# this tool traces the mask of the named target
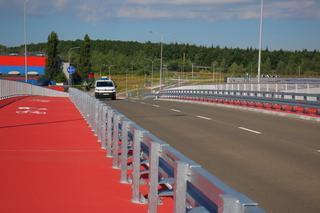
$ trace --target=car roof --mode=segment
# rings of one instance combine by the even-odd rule
[[[98,79],[100,80],[96,80],[96,82],[114,82],[110,79]]]

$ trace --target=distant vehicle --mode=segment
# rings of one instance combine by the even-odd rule
[[[113,81],[110,79],[106,77],[102,77],[102,78],[96,81],[95,84],[95,97],[98,98],[112,98],[112,100],[116,100],[116,87]]]

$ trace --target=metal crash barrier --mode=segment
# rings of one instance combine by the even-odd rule
[[[207,98],[213,98],[235,100],[240,100],[260,102],[276,103],[285,104],[289,104],[294,106],[311,107],[320,108],[320,93],[316,94],[304,93],[275,92],[255,91],[250,91],[226,90],[192,89],[167,89],[169,90],[164,90],[160,92],[157,96],[161,98]]]
[[[67,93],[50,89],[21,82],[6,80],[4,80],[0,79],[0,100],[1,100],[13,97],[22,96],[32,96],[36,95],[40,96],[61,97],[67,97],[70,95]]]
[[[104,103],[85,93],[73,88],[69,90],[71,99],[97,136],[102,149],[106,149],[106,156],[112,158],[112,165],[114,169],[121,169],[120,183],[132,185],[132,203],[148,204],[148,212],[156,213],[162,197],[172,197],[174,204],[174,212],[178,213],[187,212],[207,212],[230,213],[258,213],[265,212],[263,209],[259,208],[257,203],[229,187],[216,177],[209,173],[198,164],[185,156],[165,142],[156,137],[121,114]],[[147,187],[147,195],[142,194],[141,187]]]

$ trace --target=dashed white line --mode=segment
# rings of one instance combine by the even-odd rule
[[[172,111],[177,112],[182,112],[180,110],[174,109],[169,109]]]
[[[207,120],[212,120],[212,119],[207,117],[201,116],[197,116],[195,117]]]
[[[316,151],[320,153],[320,150],[318,150]]]
[[[151,105],[158,108],[161,106],[157,105]]]
[[[243,127],[238,127],[239,129],[247,131],[252,133],[259,134],[263,134],[261,132],[250,129]]]
[[[139,102],[142,104],[147,104],[144,102]]]

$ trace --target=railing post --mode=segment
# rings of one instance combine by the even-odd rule
[[[174,212],[177,213],[185,213],[186,211],[187,188],[187,178],[189,167],[190,166],[186,163],[181,161],[176,161],[174,165]]]
[[[232,196],[226,195],[221,195],[221,196],[223,200],[223,209],[222,213],[245,213],[245,208],[239,201],[239,200]]]
[[[127,184],[129,183],[128,176],[128,139],[129,127],[131,123],[130,121],[124,120],[122,123],[122,137],[121,142],[122,140],[121,147],[121,174],[120,183]]]
[[[113,123],[112,123],[113,121],[114,111],[110,109],[108,109],[108,111],[107,116],[108,114],[107,121],[107,157],[112,157],[111,153],[112,143],[111,145],[113,138],[112,140],[113,136]]]
[[[135,203],[142,203],[140,199],[140,165],[141,161],[140,157],[141,151],[141,142],[143,134],[141,130],[135,129],[134,132],[133,152],[133,164],[132,162],[133,167],[132,176],[132,202]]]
[[[121,124],[122,116],[118,114],[117,113],[114,117],[114,122],[113,139],[112,150],[113,160],[112,167],[115,169],[119,169],[119,135],[120,131],[119,130],[119,125]]]
[[[149,185],[148,204],[148,212],[156,213],[158,208],[158,195],[159,175],[159,156],[161,151],[161,147],[159,143],[155,142],[152,141],[151,144],[149,152],[149,163],[150,161],[149,170]]]
[[[108,107],[104,105],[103,107],[102,114],[102,136],[101,147],[102,149],[106,149],[107,147],[106,141],[107,137],[106,135],[107,133],[107,117]]]

